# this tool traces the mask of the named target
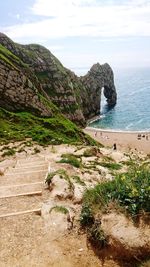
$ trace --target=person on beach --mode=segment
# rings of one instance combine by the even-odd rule
[[[113,149],[116,150],[117,150],[116,142],[115,144],[114,142]]]

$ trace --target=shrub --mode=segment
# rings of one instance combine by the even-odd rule
[[[101,225],[100,221],[96,221],[93,225],[88,231],[88,239],[91,243],[94,246],[98,249],[102,249],[106,247],[108,243],[108,238],[105,234],[103,230],[101,228],[100,223]]]
[[[82,208],[80,216],[80,222],[81,226],[85,227],[88,226],[92,225],[94,222],[94,217],[92,211],[92,210],[89,206],[85,204],[85,205],[82,206]]]
[[[77,168],[80,168],[81,166],[81,160],[78,159],[75,155],[71,154],[64,154],[63,153],[62,158],[59,162],[60,163],[67,163]]]
[[[110,202],[115,202],[126,209],[128,213],[134,216],[139,215],[142,211],[146,212],[150,212],[150,166],[143,164],[145,165],[135,167],[131,169],[126,173],[117,175],[114,180],[102,183],[97,185],[93,188],[86,191],[83,198],[84,203],[94,211],[100,210],[107,207]]]
[[[54,172],[48,173],[48,174],[45,180],[45,184],[46,182],[48,186],[51,184],[53,177],[58,173],[56,171]]]

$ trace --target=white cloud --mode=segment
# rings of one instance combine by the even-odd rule
[[[136,36],[150,36],[150,1],[138,0],[134,0],[126,1],[126,4],[115,4],[114,6],[115,1],[110,1],[110,3],[106,5],[104,0],[99,4],[100,1],[92,0],[54,0],[56,1],[48,0],[36,0],[31,9],[34,15],[39,16],[44,16],[43,20],[31,23],[18,24],[5,28],[4,32],[11,37],[20,41],[23,38],[29,39],[33,38],[37,40],[44,39],[59,38],[75,36],[98,37],[113,37]]]

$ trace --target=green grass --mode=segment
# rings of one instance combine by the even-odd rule
[[[66,207],[62,206],[59,206],[57,205],[55,206],[50,209],[50,213],[53,211],[51,210],[55,210],[55,211],[66,215],[67,214],[69,213],[68,209]]]
[[[84,181],[82,180],[81,179],[79,176],[75,175],[71,177],[76,183],[82,186],[85,186],[86,185]]]
[[[126,173],[117,175],[114,180],[102,183],[97,185],[93,188],[86,191],[84,195],[83,201],[84,205],[88,206],[94,213],[101,211],[109,207],[109,204],[113,202],[122,207],[132,216],[138,216],[142,212],[150,212],[150,167],[147,165],[143,165],[141,166],[135,166]]]
[[[103,230],[100,225],[100,221],[96,222],[96,220],[93,225],[92,225],[89,230],[88,228],[88,233],[87,237],[91,244],[95,247],[100,250],[104,248],[108,245],[108,238],[105,234]]]
[[[52,118],[42,118],[35,116],[28,112],[20,112],[16,113],[10,112],[0,108],[0,145],[8,143],[12,141],[20,141],[26,138],[30,138],[38,143],[42,145],[55,144],[76,144],[95,145],[95,141],[91,138],[83,133],[81,129],[79,128],[73,123],[58,112],[54,110],[54,114]]]
[[[50,185],[54,176],[58,174],[60,177],[60,179],[64,179],[68,182],[69,188],[72,192],[74,190],[74,186],[70,178],[65,169],[59,169],[59,170],[52,172],[48,174],[46,179],[45,182],[45,184],[46,182],[48,186]]]
[[[122,165],[117,163],[107,162],[101,162],[100,165],[107,168],[111,170],[120,170],[122,167]]]
[[[83,155],[84,157],[88,157],[97,156],[100,152],[101,154],[100,149],[99,147],[91,147],[93,148],[89,148],[84,151]]]
[[[2,157],[11,156],[15,154],[16,153],[15,149],[11,148],[8,148],[2,155]]]
[[[101,227],[101,223],[100,219],[103,212],[110,212],[110,208],[112,211],[112,207],[126,213],[130,214],[133,219],[137,221],[139,215],[143,214],[143,213],[150,217],[150,166],[145,164],[140,166],[136,166],[135,162],[131,169],[126,173],[117,175],[115,179],[111,181],[101,183],[95,186],[94,188],[86,190],[83,197],[83,203],[80,215],[80,223],[82,227],[86,229],[87,237],[88,241],[98,250],[102,249],[107,246],[109,242],[108,238]],[[149,261],[144,264],[139,266],[149,267]]]
[[[1,59],[14,68],[17,69],[18,66],[21,67],[27,68],[28,66],[27,64],[23,63],[23,61],[19,58],[16,56],[10,51],[2,45],[0,43],[0,59]]]
[[[71,165],[77,168],[80,168],[82,164],[81,163],[81,159],[78,159],[75,155],[71,154],[62,154],[61,158],[62,156],[62,159],[58,162],[61,163],[66,163]]]

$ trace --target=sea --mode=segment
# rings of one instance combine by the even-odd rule
[[[107,105],[106,100],[104,96],[102,96],[100,115],[98,119],[94,121],[89,124],[90,127],[120,131],[150,131],[150,68],[139,68],[135,69],[122,69],[118,71],[114,72],[115,83],[117,94],[117,104],[113,108],[109,109]]]

